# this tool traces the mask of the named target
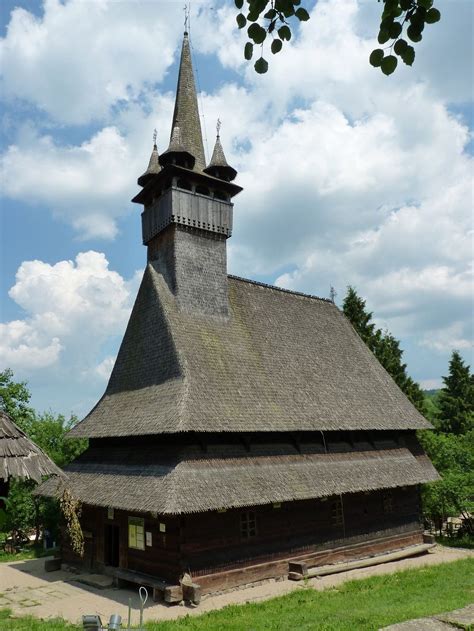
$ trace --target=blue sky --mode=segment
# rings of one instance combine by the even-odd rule
[[[472,4],[467,0],[437,2],[443,16],[441,23],[426,28],[413,68],[401,67],[389,79],[369,66],[367,57],[374,44],[380,5],[372,0],[325,0],[309,5],[313,18],[302,26],[282,55],[272,57],[269,74],[261,78],[242,59],[243,36],[235,27],[235,12],[230,2],[193,3],[191,32],[195,64],[199,73],[201,117],[211,149],[217,116],[223,120],[222,137],[229,161],[239,170],[239,183],[246,189],[235,201],[235,232],[229,243],[229,272],[324,296],[334,284],[341,302],[347,285],[353,284],[366,299],[379,324],[401,340],[410,374],[426,387],[437,386],[455,347],[471,362],[472,140]],[[104,390],[145,263],[145,252],[140,240],[140,209],[129,202],[137,190],[136,178],[147,165],[154,126],[158,129],[159,150],[167,146],[182,33],[183,11],[179,2],[52,0],[3,0],[1,7],[2,101],[1,150],[2,171],[0,368],[11,366],[17,377],[29,381],[35,407],[84,415]]]

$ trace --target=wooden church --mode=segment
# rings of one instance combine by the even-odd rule
[[[64,541],[63,561],[156,587],[167,585],[167,601],[180,600],[183,577],[206,593],[271,578],[288,576],[289,563],[313,566],[411,547],[423,541],[419,485],[439,477],[416,439],[415,430],[430,427],[371,353],[333,302],[226,274],[226,243],[233,230],[233,198],[242,190],[234,181],[237,172],[227,163],[218,134],[211,162],[206,166],[188,36],[184,34],[169,148],[160,155],[155,144],[147,171],[137,180],[142,189],[132,201],[142,205],[143,242],[147,249],[147,266],[107,389],[89,415],[71,431],[70,437],[88,437],[90,448],[66,469],[70,489],[83,504],[84,558],[77,559]],[[52,478],[40,488],[43,495],[55,495],[57,482]]]

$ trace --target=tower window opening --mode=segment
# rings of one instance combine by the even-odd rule
[[[192,189],[191,183],[181,177],[177,182],[177,187],[182,189],[191,191]]]
[[[214,197],[217,199],[225,201],[228,201],[228,195],[225,193],[221,191],[216,190],[214,193]]]
[[[207,196],[210,196],[210,191],[207,187],[201,186],[196,186],[196,193],[199,194]]]

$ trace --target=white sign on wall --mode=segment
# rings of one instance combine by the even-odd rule
[[[146,532],[146,546],[152,547],[152,533],[150,532]]]

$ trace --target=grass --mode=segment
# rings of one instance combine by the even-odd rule
[[[290,594],[261,603],[227,607],[221,610],[197,616],[188,616],[175,621],[149,622],[146,626],[147,631],[213,631],[223,629],[227,631],[277,631],[291,629],[302,631],[374,631],[384,626],[409,619],[432,615],[462,607],[474,601],[474,559],[465,559],[450,563],[348,582],[338,587],[321,592],[317,592],[306,586]],[[58,620],[44,622],[31,618],[11,619],[5,611],[0,613],[0,628],[4,631],[71,631],[81,628]]]
[[[474,536],[467,534],[461,537],[436,537],[436,542],[442,545],[450,547],[468,549],[474,550]]]

